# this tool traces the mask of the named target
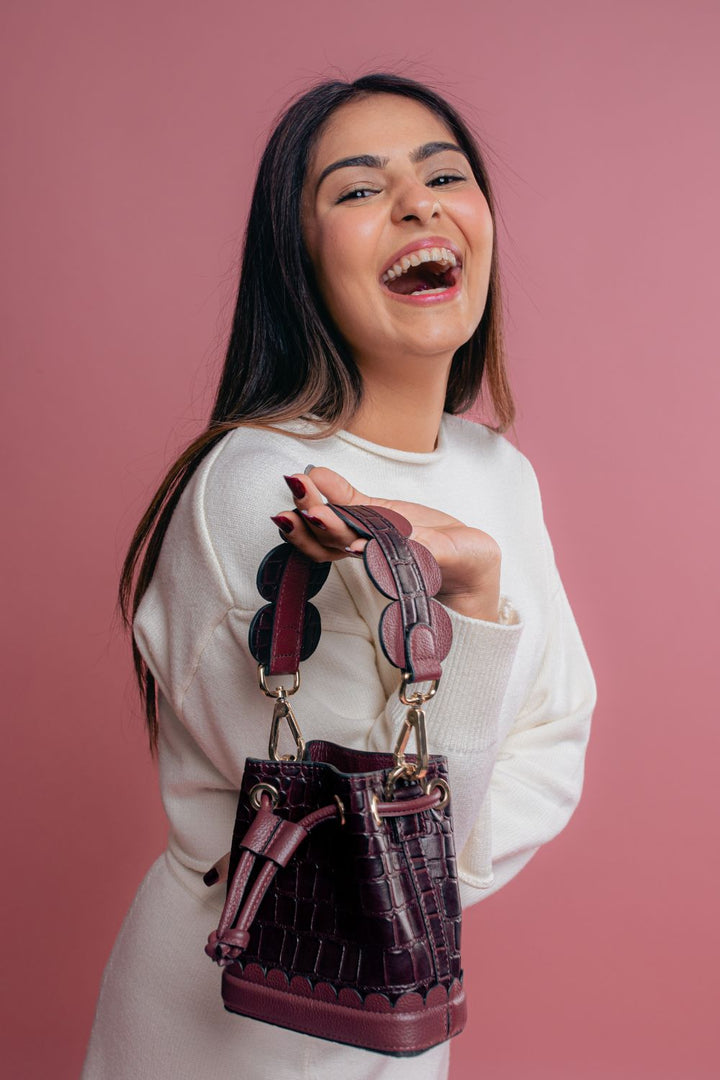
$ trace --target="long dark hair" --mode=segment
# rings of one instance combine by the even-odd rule
[[[123,567],[119,593],[121,612],[127,625],[131,625],[141,599],[151,580],[169,521],[187,483],[206,454],[230,431],[241,425],[271,426],[287,420],[311,416],[320,421],[316,432],[306,438],[324,438],[347,425],[357,410],[363,394],[362,378],[343,339],[324,308],[301,232],[301,197],[309,158],[326,121],[338,107],[370,94],[387,93],[414,99],[442,119],[465,153],[495,220],[495,207],[489,178],[475,138],[454,108],[428,86],[395,74],[375,73],[350,82],[324,81],[298,97],[281,115],[268,142],[259,167],[246,229],[238,294],[224,367],[208,427],[194,440],[171,467],[135,531]],[[494,243],[486,305],[476,333],[453,355],[444,408],[449,413],[463,412],[479,398],[482,383],[491,404],[498,432],[507,429],[514,417],[514,406],[505,370],[498,258]],[[155,679],[133,641],[135,669],[145,705],[151,748],[156,749],[158,729]]]

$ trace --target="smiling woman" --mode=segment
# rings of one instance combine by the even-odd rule
[[[433,588],[454,641],[428,714],[429,747],[447,758],[462,900],[467,906],[499,890],[567,823],[579,799],[595,691],[592,674],[554,560],[530,463],[500,434],[514,415],[503,361],[498,262],[490,184],[477,145],[456,111],[433,90],[396,75],[368,75],[352,83],[326,82],[303,94],[280,118],[263,155],[249,215],[236,312],[211,422],[169,471],[133,538],[123,572],[120,602],[134,635],[134,655],[169,823],[169,848],[150,869],[123,926],[105,975],[84,1072],[85,1080],[218,1077],[370,1080],[406,1076],[407,1064],[351,1046],[291,1030],[293,1018],[278,1007],[271,1024],[222,1011],[215,974],[202,950],[223,905],[226,858],[245,758],[266,756],[267,718],[247,637],[259,602],[256,568],[278,536],[312,563],[332,564],[318,602],[323,628],[322,650],[303,666],[302,714],[315,739],[375,753],[388,750],[407,721],[380,622],[386,602],[371,585],[357,557],[368,543],[362,513],[402,514],[413,539],[431,551],[439,567]],[[361,983],[370,1001],[385,984],[384,976],[368,976],[366,958],[378,943],[369,937],[360,956],[327,926],[318,946],[323,897],[309,888],[314,907],[306,939],[280,952],[307,992],[325,994],[331,956],[338,994]],[[257,910],[261,934],[279,942],[301,903],[299,871],[294,886]],[[413,1075],[431,1080],[448,1076],[448,1042],[443,1042],[412,1060]],[[483,391],[496,418],[494,428],[458,418]],[[442,965],[424,934],[412,938],[424,964]],[[395,944],[408,930],[408,912],[400,907],[390,925]],[[279,985],[271,970],[257,970],[266,993]],[[423,807],[428,832],[437,808]],[[435,899],[452,895],[444,878]],[[236,946],[247,944],[235,923]],[[355,923],[366,913],[360,896]]]

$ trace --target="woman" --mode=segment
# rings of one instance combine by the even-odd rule
[[[257,564],[280,535],[313,558],[336,564],[317,600],[323,623],[322,645],[305,665],[299,714],[307,736],[380,751],[392,748],[401,716],[396,675],[377,646],[378,615],[385,603],[352,557],[364,544],[324,503],[378,503],[401,511],[441,566],[441,600],[453,623],[454,642],[437,696],[428,710],[430,749],[448,755],[463,900],[467,905],[494,893],[566,824],[580,796],[594,690],[592,674],[553,560],[534,473],[526,459],[497,433],[512,421],[513,407],[503,368],[498,269],[489,182],[476,145],[455,111],[431,90],[397,76],[370,75],[351,83],[323,83],[299,99],[280,120],[261,163],[249,219],[237,307],[228,354],[210,426],[173,467],[137,531],[125,566],[121,599],[133,616],[137,661],[170,829],[168,851],[150,868],[121,931],[105,976],[84,1073],[86,1080],[203,1077],[377,1078],[405,1075],[407,1062],[308,1037],[223,1012],[217,970],[202,952],[223,901],[222,862],[203,880],[204,871],[228,848],[244,758],[266,755],[269,716],[247,645],[248,622],[261,602],[254,583]],[[497,430],[456,418],[479,394],[482,379],[497,418]],[[413,1060],[413,1074],[432,1079],[448,1075],[448,1043]]]

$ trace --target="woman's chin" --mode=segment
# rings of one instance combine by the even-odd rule
[[[386,359],[392,356],[394,365],[400,356],[427,357],[429,361],[451,356],[471,338],[481,318],[461,303],[452,305],[418,307],[395,303],[390,311],[366,308],[365,318],[354,326],[346,338],[355,357],[372,358],[372,367],[390,362]]]
[[[411,359],[416,362],[426,361],[433,363],[446,360],[451,361],[454,354],[470,338],[471,332],[462,336],[441,334],[433,335],[421,334],[399,335],[393,339],[392,343],[388,342],[383,349],[380,345],[374,351],[376,355],[391,355],[397,358]]]
[[[471,338],[477,324],[462,320],[421,319],[413,326],[404,326],[397,336],[398,347],[405,353],[421,357],[426,356],[430,359],[440,356],[451,356]]]
[[[424,302],[423,296],[392,298],[401,302],[392,303],[386,311],[398,337],[415,346],[418,353],[427,352],[432,355],[440,351],[454,352],[469,340],[479,324],[483,314],[484,302],[469,304],[467,295],[460,292],[451,299],[439,301],[431,296]]]

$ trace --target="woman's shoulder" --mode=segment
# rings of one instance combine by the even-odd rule
[[[236,607],[256,606],[255,571],[265,553],[279,542],[278,530],[269,517],[292,503],[282,475],[303,471],[309,452],[295,434],[244,425],[225,435],[200,463],[186,487],[173,514],[163,547],[165,561],[201,564],[206,572],[214,576],[229,601]]]
[[[256,571],[264,555],[281,541],[270,516],[292,501],[282,479],[283,473],[301,471],[302,447],[293,439],[270,431],[241,427],[224,436],[199,463],[185,487],[172,514],[149,587],[142,598],[134,623],[135,639],[171,701],[180,700],[205,646],[232,611],[253,612],[263,603],[256,586]]]
[[[455,458],[467,467],[482,470],[485,475],[494,475],[503,482],[521,486],[534,494],[538,489],[537,477],[530,461],[505,435],[494,430],[481,422],[450,414],[444,414],[443,422],[447,449],[451,461]]]
[[[291,501],[282,476],[304,471],[312,457],[312,444],[298,436],[295,428],[286,431],[242,425],[224,437],[199,467],[194,494],[208,523],[222,528],[223,523],[232,519],[233,528],[251,529],[255,521],[277,511],[279,506]]]

